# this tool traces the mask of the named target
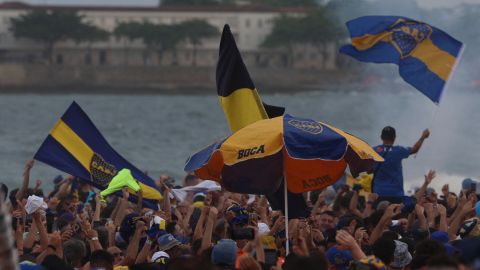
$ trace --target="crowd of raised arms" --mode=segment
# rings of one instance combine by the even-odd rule
[[[142,208],[141,191],[137,194],[140,199],[137,203],[130,203],[128,190],[124,188],[122,196],[112,195],[101,201],[98,190],[74,177],[55,177],[53,191],[42,190],[42,181],[37,180],[34,187],[29,186],[29,174],[35,162],[29,161],[25,167],[23,183],[20,188],[8,191],[6,186],[2,184],[2,192],[6,195],[2,205],[0,260],[1,269],[100,269],[296,269],[480,269],[480,228],[475,181],[465,179],[459,192],[452,192],[446,183],[438,194],[429,186],[436,176],[434,170],[427,173],[423,184],[407,202],[398,204],[380,200],[376,193],[364,193],[356,185],[353,189],[345,185],[318,190],[305,195],[310,214],[306,218],[290,219],[288,223],[288,236],[285,231],[285,218],[281,211],[272,211],[266,197],[232,193],[220,190],[195,193],[191,191],[180,199],[172,195],[172,189],[178,189],[167,175],[160,176],[156,183],[164,194],[158,210]],[[183,179],[183,187],[194,187],[203,181],[190,173]],[[290,253],[285,249],[288,242]]]

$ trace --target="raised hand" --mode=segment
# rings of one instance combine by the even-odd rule
[[[339,249],[347,250],[346,249],[350,250],[356,245],[356,241],[355,240],[347,231],[343,230],[338,230],[336,234],[336,241],[339,246]]]
[[[36,188],[39,188],[42,184],[42,180],[38,179],[36,181],[35,187],[36,185]]]
[[[391,218],[401,213],[401,210],[403,206],[403,204],[390,204],[386,209],[384,215],[388,217],[389,218]]]
[[[433,170],[429,170],[429,172],[424,176],[425,180],[425,182],[428,186],[436,176],[436,172]]]
[[[425,129],[422,133],[421,137],[424,139],[428,138],[430,134],[430,133],[429,129]]]
[[[446,185],[443,185],[442,190],[443,196],[444,194],[445,199],[447,199],[449,194],[449,184],[445,184]]]
[[[25,170],[28,171],[30,171],[34,164],[34,160],[32,159],[33,160],[29,160],[25,166]]]

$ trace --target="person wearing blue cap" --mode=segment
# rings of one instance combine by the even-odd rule
[[[211,255],[211,262],[221,269],[234,269],[235,264],[237,257],[237,246],[236,242],[230,239],[222,239],[213,247]]]

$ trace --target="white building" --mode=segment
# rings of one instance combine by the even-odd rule
[[[285,9],[245,6],[223,7],[128,7],[102,6],[52,6],[30,5],[19,2],[7,2],[0,5],[0,59],[14,61],[19,60],[37,61],[41,56],[42,45],[29,40],[17,40],[9,31],[10,19],[35,9],[62,10],[76,10],[81,14],[85,16],[85,20],[103,29],[112,32],[118,23],[134,21],[147,21],[160,24],[171,24],[193,19],[202,19],[217,27],[220,34],[224,24],[229,24],[236,38],[237,44],[247,62],[259,65],[265,60],[265,52],[260,46],[272,29],[274,18],[284,14],[295,16],[302,16],[307,10],[303,8],[291,8]],[[145,54],[142,42],[131,42],[125,39],[119,39],[112,35],[109,41],[92,44],[87,46],[86,44],[78,45],[71,42],[65,42],[57,45],[55,49],[55,59],[58,64],[143,65],[188,65],[192,63],[191,45],[183,44],[175,54],[159,59],[154,56]],[[197,55],[196,64],[206,66],[214,66],[218,55],[219,36],[204,41]]]

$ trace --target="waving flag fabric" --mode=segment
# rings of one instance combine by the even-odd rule
[[[157,209],[158,202],[162,197],[153,180],[131,164],[121,156],[111,147],[86,114],[75,101],[73,102],[61,118],[55,125],[37,152],[34,158],[49,165],[72,175],[76,176],[102,190],[106,188],[114,176],[122,169],[126,168],[130,170],[133,176],[138,182],[143,193],[144,205],[150,208]],[[136,200],[135,196],[130,196],[134,202]]]
[[[434,102],[439,103],[446,83],[449,79],[459,58],[463,45],[462,43],[441,30],[423,22],[416,21],[405,17],[393,16],[365,16],[347,22],[347,27],[350,33],[352,44],[343,46],[339,51],[351,56],[360,61],[379,63],[393,63],[398,65],[400,76]]]
[[[217,91],[221,105],[225,113],[230,129],[234,132],[261,119],[271,118],[283,115],[285,108],[268,105],[262,103],[261,99],[249,74],[237,47],[233,36],[228,25],[225,25],[220,42],[219,57],[216,73]]]

